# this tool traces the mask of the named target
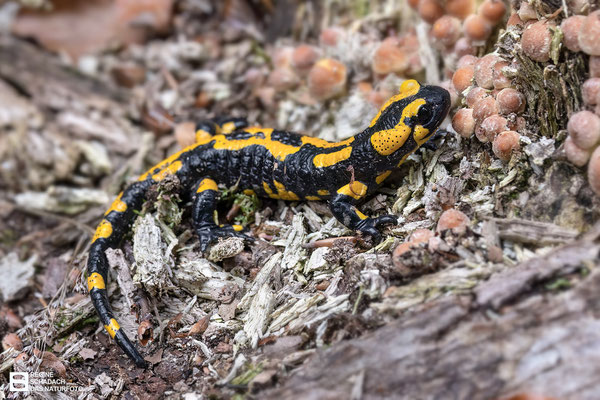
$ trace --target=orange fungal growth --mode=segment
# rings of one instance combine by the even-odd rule
[[[498,107],[500,113],[506,115],[512,113],[520,113],[524,111],[526,105],[526,101],[524,96],[520,92],[515,89],[511,88],[505,88],[500,90],[496,96]]]
[[[320,56],[320,50],[312,46],[304,44],[299,46],[293,51],[291,61],[291,65],[296,71],[302,75],[305,75],[319,58]]]
[[[565,154],[568,160],[574,165],[578,167],[583,167],[587,163],[590,158],[591,152],[588,150],[582,149],[576,145],[573,141],[571,136],[568,136],[564,143],[564,148]]]
[[[592,154],[588,166],[588,181],[592,189],[596,194],[600,196],[600,147],[597,147]]]
[[[426,229],[417,229],[409,236],[405,242],[400,244],[396,247],[392,253],[392,261],[394,265],[397,269],[401,269],[405,267],[400,256],[405,253],[413,249],[418,248],[420,243],[427,243],[430,239],[434,237],[434,233],[430,230]]]
[[[507,21],[507,28],[516,28],[523,27],[524,23],[522,19],[520,17],[518,13],[512,13]]]
[[[503,117],[497,114],[495,114],[486,118],[477,129],[476,134],[479,140],[483,142],[490,141],[488,142],[493,142],[496,136],[500,133],[508,130],[508,121]],[[483,137],[486,140],[482,140]]]
[[[420,0],[408,0],[408,2],[409,6],[415,10],[417,10],[419,5]]]
[[[438,221],[438,224],[436,228],[436,232],[442,232],[447,230],[451,230],[455,234],[464,234],[470,224],[470,219],[462,212],[458,210],[454,209],[448,209],[442,213]]]
[[[500,57],[494,54],[488,54],[478,60],[475,66],[475,72],[474,74],[475,80],[478,86],[485,89],[493,89],[494,75],[494,67],[497,62],[501,61]]]
[[[498,108],[496,100],[493,97],[489,96],[478,101],[474,106],[473,110],[473,115],[476,121],[480,123],[486,118],[494,114],[498,114]]]
[[[344,33],[343,29],[336,27],[330,27],[322,30],[320,36],[320,41],[323,45],[332,47],[337,45],[340,39],[343,37]]]
[[[311,69],[308,78],[308,85],[310,93],[316,100],[325,100],[336,96],[344,91],[347,78],[347,71],[344,64],[334,59],[327,58],[318,61]]]
[[[474,67],[478,60],[476,56],[469,54],[460,57],[457,63],[457,68],[468,67],[466,66]]]
[[[526,121],[523,117],[512,114],[511,118],[507,118],[508,126],[509,130],[517,131],[522,131],[526,126]]]
[[[288,67],[291,65],[291,61],[294,48],[288,46],[284,47],[280,47],[275,49],[272,56],[273,64],[276,68]]]
[[[526,27],[521,38],[521,43],[524,53],[534,61],[543,62],[549,61],[550,57],[550,50],[552,35],[550,29],[551,24],[546,21],[538,21]]]
[[[455,17],[448,15],[444,15],[435,21],[431,30],[431,34],[437,42],[447,47],[451,46],[457,41],[461,34],[461,23],[459,19]]]
[[[463,29],[466,36],[470,39],[475,42],[480,42],[486,40],[490,35],[492,31],[492,27],[489,21],[481,16],[473,14],[468,16],[464,21],[463,25]]]
[[[508,161],[511,157],[513,152],[519,150],[520,146],[519,142],[520,136],[517,132],[513,131],[504,131],[497,135],[492,144],[492,149],[495,155],[500,159],[504,161]]]
[[[404,51],[400,46],[397,38],[388,38],[382,42],[376,50],[372,62],[372,69],[376,74],[385,75],[392,73],[401,73],[407,69],[409,61],[407,56]]]
[[[493,81],[493,85],[494,89],[502,89],[507,88],[511,86],[511,79],[504,74],[503,69],[509,65],[508,62],[502,61],[498,61],[494,66],[492,71]]]
[[[599,143],[600,139],[600,117],[589,111],[584,110],[573,114],[570,118],[567,126],[567,130],[575,145],[583,149],[591,149]]]
[[[584,103],[591,106],[598,104],[600,104],[600,78],[591,78],[586,80],[582,86],[582,95]]]
[[[418,12],[422,19],[432,25],[436,20],[444,15],[444,10],[439,1],[435,0],[420,0],[418,7]]]
[[[596,56],[600,56],[600,10],[596,10],[588,15],[583,22],[580,31],[579,29],[578,40],[579,46],[583,52],[589,55]]]
[[[453,129],[463,137],[467,138],[471,137],[474,132],[475,128],[475,120],[473,117],[473,110],[469,108],[458,109],[452,120],[452,125]]]
[[[465,55],[474,55],[475,53],[475,49],[469,39],[465,37],[462,37],[457,40],[455,44],[454,49],[455,54],[459,57],[461,57]]]
[[[424,243],[428,242],[430,238],[434,236],[434,234],[431,230],[421,228],[423,229],[417,229],[409,235],[408,241],[415,243]]]
[[[490,97],[488,91],[482,88],[477,86],[474,86],[470,88],[465,97],[465,101],[468,107],[473,108],[476,103],[480,100],[486,97]]]
[[[486,0],[479,6],[479,14],[491,23],[496,24],[501,21],[505,14],[507,9],[504,1],[500,0]]]
[[[466,18],[470,15],[474,13],[475,9],[475,0],[447,0],[445,8],[448,14],[456,17],[462,20]]]
[[[534,8],[527,0],[522,0],[520,6],[518,10],[518,15],[520,19],[524,22],[532,20],[537,20],[538,18],[537,12],[536,12]]]
[[[471,85],[474,75],[474,68],[471,66],[468,66],[457,69],[452,78],[452,82],[457,92],[461,93]]]
[[[445,80],[440,83],[440,87],[442,87],[448,91],[450,95],[451,101],[451,108],[455,107],[458,101],[459,95],[455,88],[454,87],[451,80],[450,79],[446,80]]]
[[[585,17],[580,15],[576,15],[567,18],[563,20],[560,27],[564,35],[563,40],[564,45],[571,51],[576,52],[581,51],[578,40],[578,35],[585,20]]]
[[[274,69],[269,75],[268,80],[268,84],[276,90],[280,92],[285,91],[292,89],[298,85],[299,81],[298,77],[291,68],[287,67],[280,67]]]

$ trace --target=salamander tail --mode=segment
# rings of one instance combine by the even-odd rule
[[[88,288],[92,302],[106,330],[122,349],[135,363],[139,367],[147,367],[146,362],[129,339],[115,318],[110,305],[107,291],[108,261],[105,252],[108,248],[116,248],[136,216],[134,210],[140,208],[145,198],[145,191],[153,183],[149,181],[141,181],[132,185],[120,194],[106,213],[97,228],[93,238],[88,259]]]

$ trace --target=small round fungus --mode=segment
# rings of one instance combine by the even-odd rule
[[[463,137],[467,138],[472,136],[475,128],[475,121],[473,117],[473,110],[469,108],[458,109],[452,120],[452,125],[453,129]]]
[[[514,131],[504,131],[497,135],[492,144],[492,149],[495,155],[500,159],[504,161],[508,161],[511,157],[513,152],[518,150],[520,147],[519,141],[520,137],[518,133]]]

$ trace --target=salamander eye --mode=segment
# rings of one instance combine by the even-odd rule
[[[431,120],[433,116],[433,112],[432,107],[426,104],[422,106],[419,109],[417,117],[418,122],[422,125],[425,124]]]

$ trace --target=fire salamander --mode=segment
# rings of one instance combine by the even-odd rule
[[[136,216],[135,211],[140,209],[149,188],[173,173],[193,197],[192,221],[203,251],[219,237],[240,236],[247,238],[239,226],[217,226],[212,215],[218,199],[218,183],[230,187],[236,185],[247,193],[254,193],[259,196],[292,201],[313,200],[327,200],[332,213],[345,226],[378,240],[380,227],[398,222],[394,215],[368,217],[356,208],[356,204],[370,194],[417,149],[431,137],[447,114],[450,106],[450,93],[439,87],[421,85],[414,80],[407,80],[400,86],[400,92],[385,103],[367,128],[353,137],[339,142],[333,142],[289,132],[257,127],[249,127],[243,119],[223,119],[197,125],[196,143],[171,156],[150,169],[120,194],[106,212],[94,234],[88,260],[88,287],[92,301],[108,333],[138,366],[144,367],[146,363],[120,327],[113,314],[108,300],[106,283],[109,265],[104,250],[117,247]]]

